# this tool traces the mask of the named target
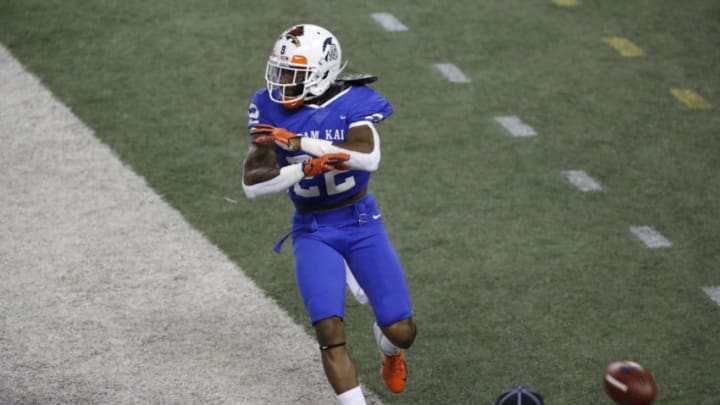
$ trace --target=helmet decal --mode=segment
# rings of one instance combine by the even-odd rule
[[[332,37],[329,37],[325,39],[322,46],[322,50],[323,52],[326,50],[327,46],[332,44]]]
[[[304,35],[304,26],[301,25],[299,26],[294,27],[285,34],[285,39],[287,39],[293,42],[293,43],[296,47],[300,47],[301,43],[299,39],[297,38]]]
[[[300,25],[300,26],[293,27],[289,32],[288,30],[288,35],[291,35],[297,37],[304,35],[304,26]]]
[[[323,43],[322,48],[322,50],[324,53],[329,46],[330,48],[326,53],[324,58],[326,62],[328,61],[332,61],[338,59],[338,55],[337,48],[333,43],[332,41],[332,37],[328,37]]]

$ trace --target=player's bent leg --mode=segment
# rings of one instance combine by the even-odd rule
[[[412,345],[416,335],[416,325],[411,317],[396,322],[390,325],[379,327],[377,323],[373,325],[375,338],[383,355],[383,364],[381,370],[381,374],[386,385],[393,393],[399,393],[403,391],[405,387],[407,378],[407,369],[404,351]]]
[[[345,334],[343,321],[338,317],[331,317],[320,320],[314,324],[318,342],[320,346],[322,361],[325,373],[336,394],[341,394],[351,390],[359,386],[356,369],[345,345]]]
[[[383,333],[393,344],[401,349],[408,349],[412,344],[416,336],[416,326],[412,317],[404,319],[387,326],[381,327]]]

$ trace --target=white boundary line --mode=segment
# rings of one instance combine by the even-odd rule
[[[495,117],[495,121],[497,122],[510,133],[513,137],[527,137],[536,136],[537,132],[530,126],[526,124],[518,117],[513,115],[514,116],[503,116]]]
[[[662,248],[669,247],[672,245],[670,241],[652,227],[648,226],[633,226],[635,227],[630,227],[630,231],[639,239],[649,248]]]
[[[459,83],[470,83],[472,80],[455,65],[451,63],[437,63],[433,66],[443,74],[450,82]]]
[[[408,28],[393,15],[390,13],[384,12],[380,12],[371,14],[371,17],[383,27],[386,31],[391,32],[401,32],[408,31]]]
[[[713,301],[717,304],[720,305],[720,286],[711,286],[707,287],[702,287],[702,289],[707,296]]]
[[[601,191],[602,187],[599,182],[598,182],[587,174],[587,173],[581,170],[570,170],[566,171],[562,171],[563,176],[573,185],[581,191],[584,192],[588,192]]]

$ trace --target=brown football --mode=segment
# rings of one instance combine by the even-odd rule
[[[603,380],[605,391],[617,404],[624,405],[648,405],[652,403],[656,395],[656,387],[654,379],[650,372],[641,365],[635,362],[629,361],[617,361],[608,365],[603,374]]]

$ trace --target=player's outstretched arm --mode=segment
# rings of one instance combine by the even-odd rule
[[[298,163],[278,168],[277,163],[277,155],[274,148],[263,145],[251,145],[250,149],[243,165],[243,189],[247,198],[253,199],[258,197],[280,193],[297,183],[305,177],[313,177],[334,170],[348,170],[347,161],[350,155],[343,153],[335,153],[327,154]]]
[[[347,165],[350,169],[370,171],[376,171],[379,165],[380,157],[380,143],[378,134],[372,122],[364,121],[351,124],[345,142],[339,143],[333,143],[329,141],[299,136],[283,128],[279,128],[264,124],[257,125],[250,133],[254,137],[253,142],[256,146],[274,144],[287,150],[293,151],[302,150],[314,156],[319,157],[326,154],[337,153],[346,153],[350,155]]]
[[[301,164],[290,165],[279,169],[277,162],[277,153],[272,145],[259,145],[251,144],[249,151],[243,163],[243,177],[242,186],[246,197],[252,199],[263,196],[275,194],[286,191],[290,187],[300,181],[304,176]]]
[[[351,125],[345,142],[341,143],[333,143],[329,141],[322,140],[304,137],[300,138],[300,148],[304,151],[313,155],[318,156],[330,153],[347,153],[350,157],[347,164],[350,169],[361,170],[372,172],[377,170],[380,162],[380,141],[377,131],[372,123],[363,121]]]

